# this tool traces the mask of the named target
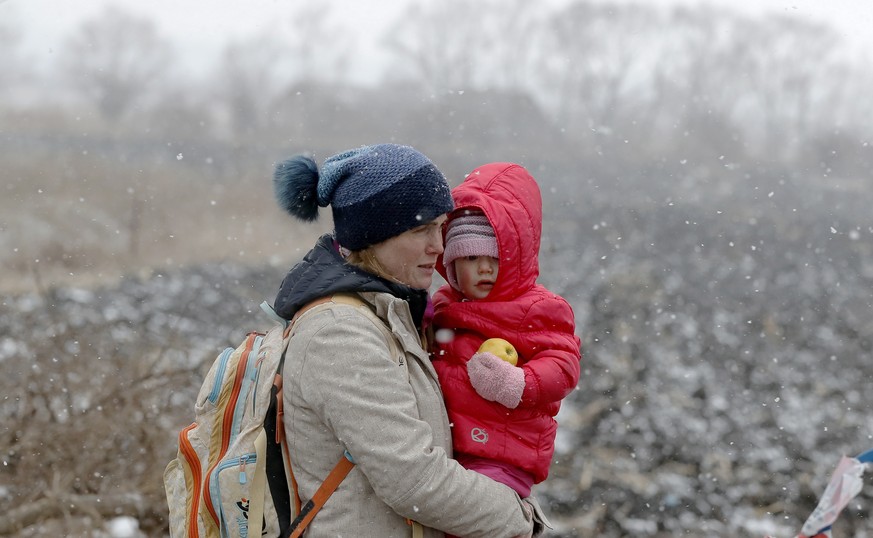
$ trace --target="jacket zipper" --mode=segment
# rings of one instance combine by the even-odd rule
[[[224,374],[228,361],[235,348],[228,348],[223,351],[219,360],[219,369],[215,377],[213,388],[208,396],[208,400],[213,404],[215,404],[219,396],[221,386],[221,382],[224,376]]]
[[[234,414],[242,383],[245,377],[246,368],[251,351],[258,334],[254,333],[250,333],[247,337],[244,350],[239,360],[237,367],[233,386],[229,402],[226,406],[222,422],[221,447],[213,465],[209,470],[207,476],[207,482],[211,481],[211,475],[228,449],[231,438]],[[204,502],[209,513],[216,525],[220,527],[218,515],[215,511],[212,500],[208,482],[204,492]]]
[[[188,512],[188,534],[189,538],[198,538],[197,514],[199,509],[201,491],[202,477],[199,458],[189,440],[187,434],[198,425],[195,421],[189,426],[181,431],[179,435],[179,446],[186,464],[190,471],[193,485],[193,492],[190,510]]]

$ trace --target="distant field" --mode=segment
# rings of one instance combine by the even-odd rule
[[[3,154],[5,182],[0,207],[0,292],[13,293],[63,284],[89,286],[111,282],[124,274],[146,272],[162,267],[177,267],[207,261],[231,260],[244,263],[286,265],[301,255],[318,234],[331,228],[329,211],[324,211],[321,220],[313,225],[300,225],[274,204],[270,179],[271,163],[265,162],[235,178],[206,161],[186,162],[184,157],[142,164],[121,161],[118,155],[85,153],[71,148],[67,151]]]

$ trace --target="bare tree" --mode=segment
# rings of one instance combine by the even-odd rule
[[[22,34],[19,28],[14,27],[11,21],[0,21],[0,48],[3,52],[0,56],[0,95],[7,97],[6,104],[9,98],[16,98],[15,90],[22,87],[32,75],[20,52],[21,38]]]
[[[538,76],[532,78],[535,94],[549,97],[541,98],[555,119],[573,139],[589,147],[598,147],[600,139],[627,139],[632,133],[636,135],[641,114],[650,114],[648,107],[640,107],[646,100],[651,69],[653,36],[661,29],[656,22],[658,13],[653,9],[638,5],[610,5],[576,1],[553,13],[543,28],[543,46]]]
[[[746,51],[737,58],[742,60],[736,67],[747,76],[744,95],[739,98],[748,105],[748,116],[744,119],[752,126],[757,118],[757,127],[765,154],[783,160],[794,158],[802,138],[810,136],[814,128],[812,111],[819,92],[830,84],[825,76],[835,65],[834,53],[839,45],[838,35],[826,26],[786,17],[774,17],[744,28],[737,36],[736,43]]]
[[[305,3],[295,7],[286,19],[278,21],[259,35],[251,38],[230,43],[225,49],[214,77],[222,114],[228,119],[228,126],[237,138],[267,133],[272,135],[273,128],[301,134],[302,120],[308,114],[305,109],[296,111],[291,119],[278,113],[292,107],[299,87],[312,88],[325,85],[340,85],[347,80],[347,69],[350,51],[354,50],[351,33],[342,29],[333,17],[333,3],[327,2]]]
[[[691,8],[684,6],[675,8],[667,17],[663,25],[672,29],[669,35],[653,44],[651,84],[650,92],[646,92],[651,123],[648,134],[653,143],[652,153],[680,151],[687,156],[689,152],[703,160],[714,153],[718,156],[727,155],[733,160],[741,157],[742,145],[737,135],[739,128],[731,122],[730,114],[741,91],[743,76],[736,66],[742,62],[737,56],[736,30],[750,23],[734,12],[709,6]]]
[[[488,16],[496,6],[490,2],[466,2],[462,0],[448,0],[444,2],[412,2],[387,31],[385,43],[395,58],[392,79],[405,78],[419,82],[423,87],[438,94],[451,90],[482,87],[488,83],[488,73],[478,70],[488,64],[484,60],[498,47],[487,30],[486,21],[495,19]]]
[[[536,79],[540,71],[540,63],[543,58],[543,37],[549,33],[543,30],[547,28],[548,9],[537,3],[524,0],[502,0],[499,4],[492,6],[482,25],[490,48],[478,59],[482,60],[473,69],[485,74],[490,82],[492,87],[506,89],[511,92],[526,91],[531,88],[530,81]]]
[[[352,36],[355,32],[346,29],[339,21],[355,25],[358,21],[348,21],[343,18],[342,5],[332,0],[324,0],[320,2],[300,3],[286,20],[287,30],[284,35],[286,44],[285,54],[292,63],[293,83],[337,84],[341,85],[348,80],[347,75],[351,54],[355,53],[356,42]]]
[[[284,48],[272,32],[266,32],[250,40],[234,42],[227,45],[222,56],[215,78],[219,100],[223,105],[223,111],[228,119],[229,127],[236,137],[250,137],[266,123],[270,104],[277,94],[283,69],[281,68]]]
[[[96,105],[103,117],[108,120],[117,120],[135,106],[167,77],[172,63],[171,44],[160,36],[156,27],[152,21],[129,14],[115,7],[107,7],[98,17],[85,21],[67,41],[61,60],[61,67],[75,88]]]

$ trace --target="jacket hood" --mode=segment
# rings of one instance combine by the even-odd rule
[[[513,163],[490,163],[477,168],[467,175],[463,182],[451,191],[456,208],[450,217],[470,208],[477,208],[485,214],[494,229],[499,249],[499,266],[497,282],[485,301],[504,301],[511,300],[534,286],[539,274],[538,255],[541,241],[542,221],[542,202],[539,188],[535,180],[524,167]],[[445,279],[446,273],[441,256],[436,267]]]
[[[291,268],[283,280],[274,303],[274,311],[283,318],[290,320],[298,310],[313,300],[337,293],[381,292],[390,294],[408,302],[413,319],[419,328],[422,324],[428,304],[428,291],[414,289],[395,282],[389,281],[345,262],[337,249],[334,237],[330,233],[322,236],[301,261]]]

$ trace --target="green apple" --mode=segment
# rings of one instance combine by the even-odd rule
[[[517,365],[518,355],[516,350],[513,345],[506,340],[501,338],[491,338],[484,341],[479,348],[477,352],[488,352],[498,357],[514,366]]]

